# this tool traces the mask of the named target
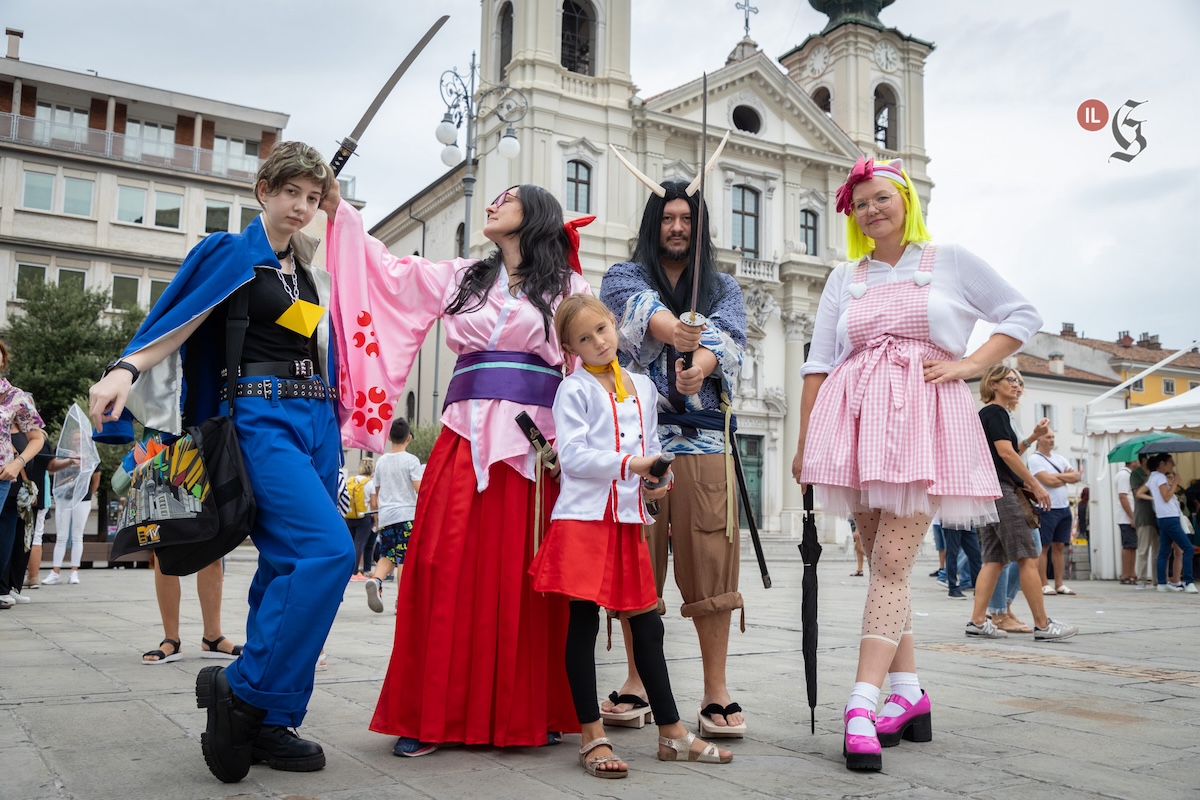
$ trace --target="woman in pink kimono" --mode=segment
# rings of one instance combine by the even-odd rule
[[[381,452],[384,434],[417,353],[434,321],[442,318],[448,346],[458,355],[442,416],[443,429],[427,464],[399,595],[394,651],[370,729],[400,737],[393,750],[398,755],[421,756],[448,742],[510,746],[542,745],[555,740],[552,732],[579,731],[563,662],[568,611],[565,597],[533,593],[528,571],[534,552],[535,454],[514,418],[524,409],[550,440],[555,433],[551,407],[562,373],[563,355],[551,321],[562,297],[590,290],[580,275],[559,203],[541,187],[522,185],[507,190],[486,208],[485,236],[499,248],[486,259],[434,263],[418,257],[397,258],[366,233],[357,210],[335,197],[324,205],[329,215],[329,268],[333,276],[336,337],[341,349],[340,400],[346,409],[343,437],[349,445]],[[545,482],[541,517],[548,520],[557,494],[555,482]]]

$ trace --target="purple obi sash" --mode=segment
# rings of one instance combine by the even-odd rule
[[[537,355],[514,351],[482,351],[459,355],[447,391],[443,410],[453,403],[470,399],[490,399],[505,400],[524,405],[551,407],[558,387],[562,380],[561,369],[552,367]]]

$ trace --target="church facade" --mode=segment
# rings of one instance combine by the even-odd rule
[[[810,1],[830,18],[828,25],[776,60],[763,53],[748,35],[707,72],[707,95],[701,77],[649,98],[640,97],[630,71],[631,27],[636,21],[630,0],[482,0],[476,160],[458,165],[384,218],[372,231],[394,254],[416,253],[433,260],[483,255],[491,249],[481,232],[489,200],[517,182],[547,186],[562,202],[568,219],[592,213],[598,219],[580,232],[583,272],[596,292],[608,266],[628,259],[648,193],[611,153],[611,145],[653,180],[694,179],[701,156],[702,114],[707,103],[709,155],[728,130],[731,138],[708,179],[706,193],[719,269],[737,277],[746,301],[748,344],[734,400],[747,483],[760,529],[780,538],[799,538],[802,497],[790,473],[799,430],[800,368],[827,273],[845,257],[844,217],[835,213],[835,191],[859,154],[902,159],[925,204],[930,200],[923,129],[923,67],[932,45],[883,26],[877,14],[891,0]],[[454,359],[435,326],[397,406],[419,425],[437,419]],[[520,142],[520,153],[512,160],[499,155],[498,143],[511,128]],[[464,224],[464,185],[473,188],[471,220]]]

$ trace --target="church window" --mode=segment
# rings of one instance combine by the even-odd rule
[[[733,187],[732,197],[733,201],[733,223],[732,227],[733,247],[740,250],[743,256],[749,258],[759,258],[759,193],[750,187],[738,185]]]
[[[505,3],[501,10],[499,20],[499,32],[500,36],[499,51],[499,66],[500,82],[507,81],[507,69],[512,59],[513,43],[513,7],[511,3]]]
[[[747,105],[739,105],[733,110],[732,119],[735,127],[740,130],[753,134],[757,134],[761,131],[762,125],[762,120],[757,110]]]
[[[813,92],[812,99],[817,105],[828,117],[832,118],[832,104],[831,93],[829,89],[825,87],[819,87]]]
[[[411,391],[406,394],[406,419],[411,424],[415,424],[416,418],[416,400],[415,393]]]
[[[564,0],[562,8],[562,34],[561,63],[569,71],[587,75],[594,75],[593,51],[595,24],[594,17],[586,3]]]
[[[566,199],[567,211],[581,213],[590,213],[590,197],[591,169],[586,163],[576,160],[572,160],[567,163],[567,186]]]
[[[817,246],[818,242],[817,234],[818,222],[819,217],[817,213],[809,209],[801,210],[800,221],[801,239],[805,246],[805,254],[813,256],[818,256]]]
[[[897,150],[897,135],[898,121],[896,113],[896,100],[895,95],[890,88],[884,85],[879,85],[875,92],[875,142],[881,149],[892,150]]]
[[[465,228],[463,223],[459,223],[456,229],[455,240],[455,257],[467,258],[465,235]]]

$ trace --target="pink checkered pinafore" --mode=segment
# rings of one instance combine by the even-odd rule
[[[943,525],[964,528],[996,519],[993,500],[1001,495],[996,474],[970,391],[962,380],[933,385],[923,379],[923,360],[955,360],[953,355],[929,341],[928,307],[936,247],[926,245],[915,279],[866,287],[866,257],[855,267],[846,324],[852,353],[831,372],[820,388],[806,431],[802,482],[814,484],[821,510],[841,516],[868,509],[881,509],[902,516],[940,513]]]

